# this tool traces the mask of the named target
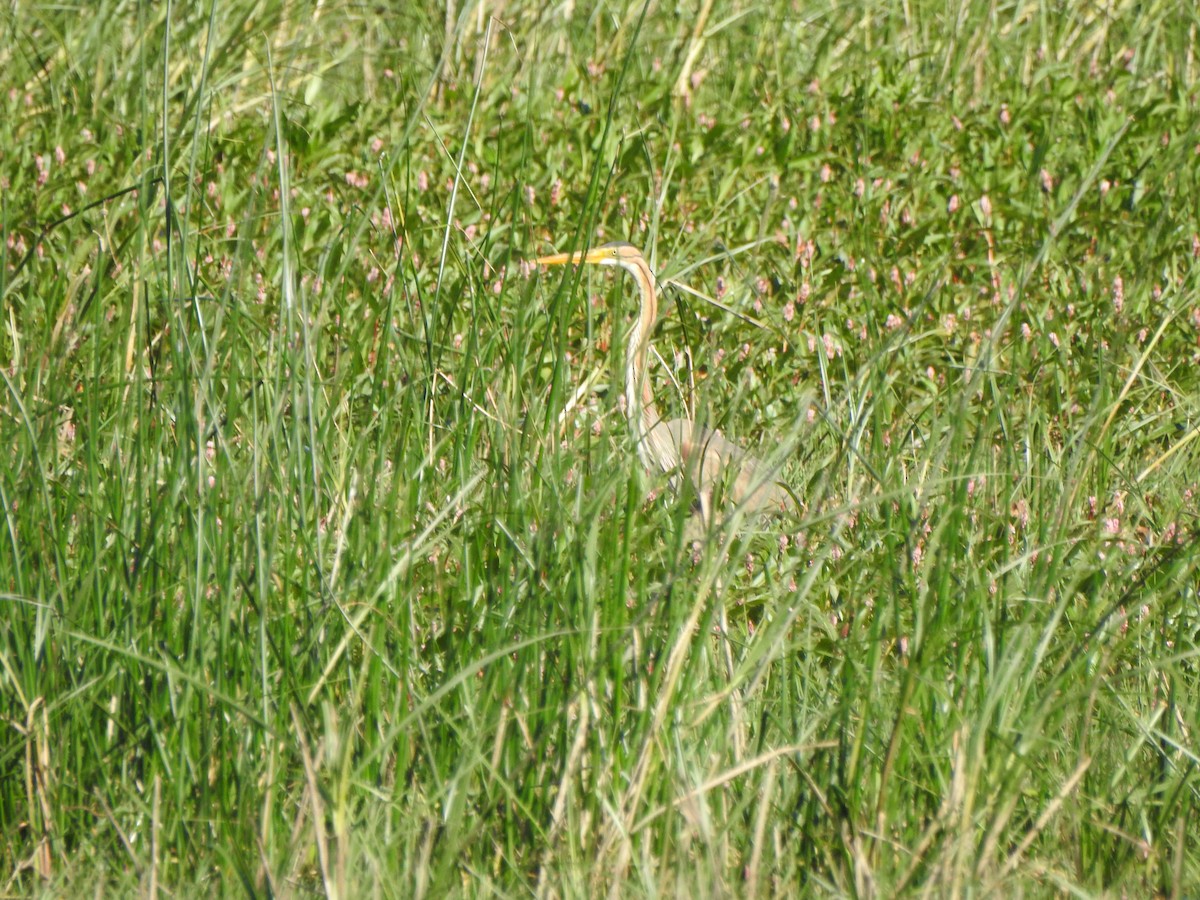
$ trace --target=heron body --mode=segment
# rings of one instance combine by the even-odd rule
[[[535,261],[542,265],[591,264],[618,267],[633,275],[638,285],[641,299],[639,313],[628,338],[625,362],[625,389],[626,411],[640,459],[646,467],[674,475],[682,471],[696,491],[704,524],[712,523],[714,501],[722,499],[751,512],[787,509],[791,502],[790,494],[768,479],[761,463],[716,430],[705,428],[683,417],[664,421],[655,407],[646,369],[650,338],[658,313],[658,297],[655,277],[641,253],[630,243],[616,242],[588,250],[540,257]]]

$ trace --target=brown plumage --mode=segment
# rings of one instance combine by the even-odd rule
[[[704,428],[683,417],[664,421],[655,408],[645,368],[651,333],[657,317],[657,281],[641,253],[631,244],[617,242],[588,250],[540,257],[535,262],[545,265],[557,265],[587,263],[623,268],[637,280],[641,298],[640,312],[628,338],[625,365],[626,410],[640,458],[648,468],[657,468],[669,474],[685,473],[696,492],[704,525],[713,522],[713,504],[718,498],[752,512],[785,510],[791,505],[791,495],[771,480],[762,463],[714,429]]]

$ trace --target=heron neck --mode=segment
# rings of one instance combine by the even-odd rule
[[[650,335],[655,322],[657,310],[656,298],[652,287],[644,292],[639,317],[630,334],[627,352],[625,378],[626,413],[637,444],[637,448],[644,464],[650,467],[652,462],[647,444],[648,436],[652,428],[661,422],[661,418],[653,402],[652,393],[646,371]]]
[[[639,436],[661,420],[660,416],[653,402],[651,388],[645,372],[644,355],[637,365],[628,364],[626,368],[626,383],[625,387],[626,411],[632,430]]]

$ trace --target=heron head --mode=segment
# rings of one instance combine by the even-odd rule
[[[613,242],[585,250],[572,253],[560,253],[537,258],[533,261],[546,266],[584,263],[610,266],[627,267],[635,260],[641,262],[643,257],[634,245],[626,242]]]

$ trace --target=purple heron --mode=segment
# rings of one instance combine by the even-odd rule
[[[629,243],[613,242],[582,252],[554,254],[537,258],[535,262],[546,266],[584,263],[618,267],[633,275],[640,292],[640,310],[627,342],[625,364],[625,392],[626,412],[641,461],[646,467],[674,475],[682,470],[696,491],[704,525],[712,524],[714,494],[749,512],[785,510],[791,503],[791,495],[771,480],[771,474],[761,462],[724,437],[719,431],[702,427],[685,417],[664,421],[655,407],[646,368],[651,333],[657,318],[658,300],[655,276],[639,250]]]

